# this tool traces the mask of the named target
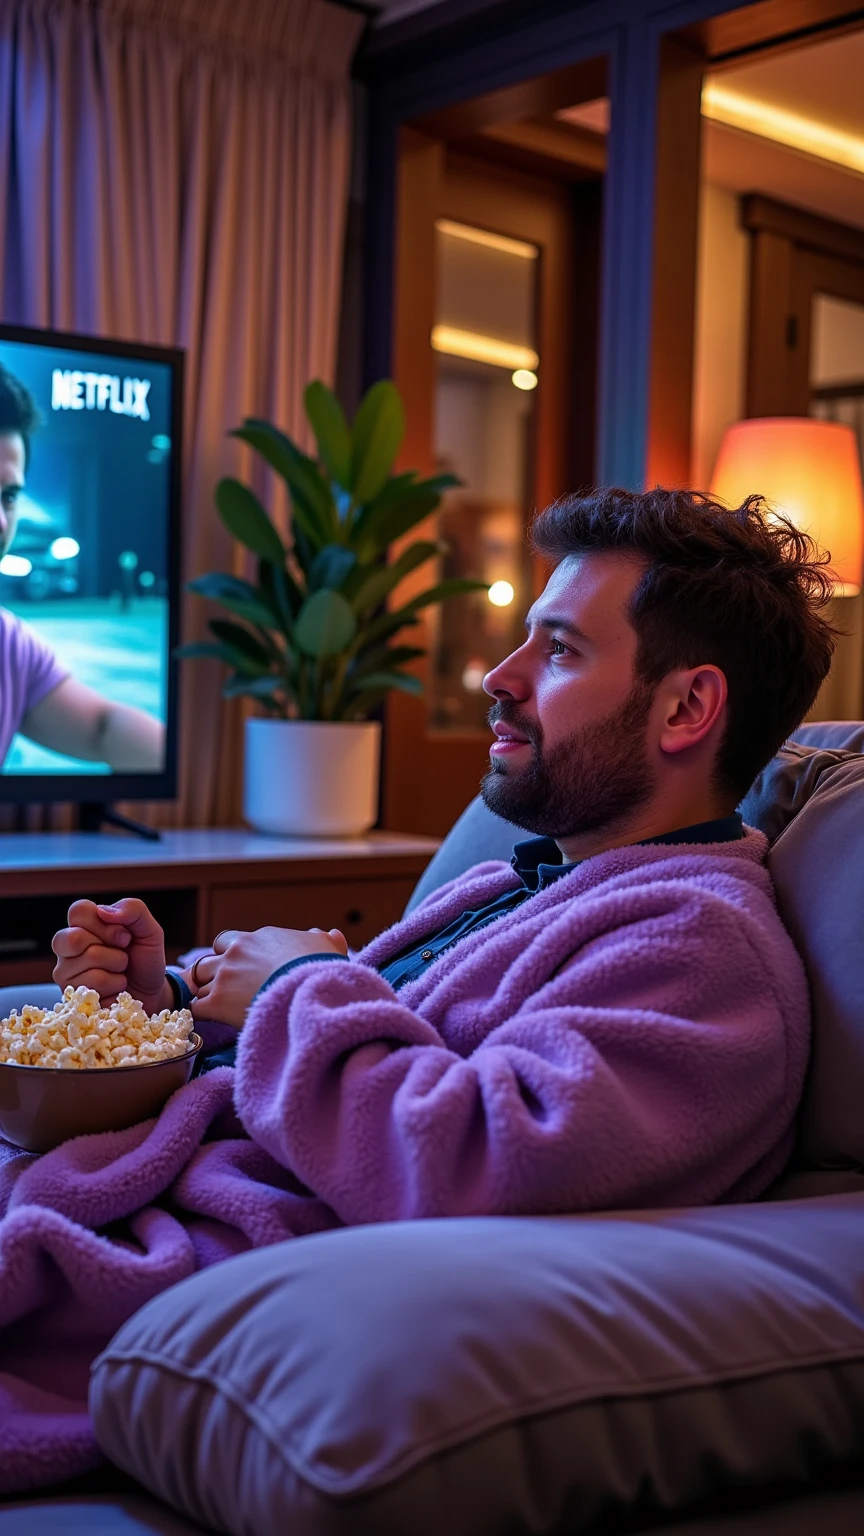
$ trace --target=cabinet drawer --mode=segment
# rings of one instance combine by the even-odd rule
[[[266,926],[305,929],[315,926],[325,929],[340,928],[352,948],[359,948],[400,918],[417,881],[409,876],[352,881],[320,881],[274,885],[223,885],[212,888],[210,918],[213,936],[223,929],[251,930]]]

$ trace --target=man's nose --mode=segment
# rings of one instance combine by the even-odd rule
[[[486,674],[482,685],[487,694],[497,699],[503,696],[507,696],[524,700],[530,691],[526,684],[526,680],[520,676],[520,670],[517,662],[518,652],[514,652]]]

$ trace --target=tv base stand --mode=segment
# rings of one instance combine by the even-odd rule
[[[112,826],[150,842],[161,841],[161,833],[156,829],[134,820],[114,810],[107,802],[102,801],[82,802],[79,807],[79,831],[99,832],[103,825]]]

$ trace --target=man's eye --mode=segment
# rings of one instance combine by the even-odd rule
[[[553,649],[553,654],[560,655],[570,654],[568,647],[564,645],[561,641],[553,638],[550,643]],[[557,651],[553,648],[558,647]]]
[[[18,495],[18,491],[17,487],[8,487],[0,491],[0,501],[6,511],[10,511],[15,506]]]

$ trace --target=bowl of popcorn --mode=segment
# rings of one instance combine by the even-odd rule
[[[202,1040],[193,1030],[193,1017],[187,1009],[150,1014],[125,991],[109,1006],[103,1006],[96,991],[69,986],[52,1010],[26,1004],[0,1021],[0,1137],[30,1152],[44,1152],[75,1136],[124,1129],[158,1113],[172,1093],[189,1080]]]

